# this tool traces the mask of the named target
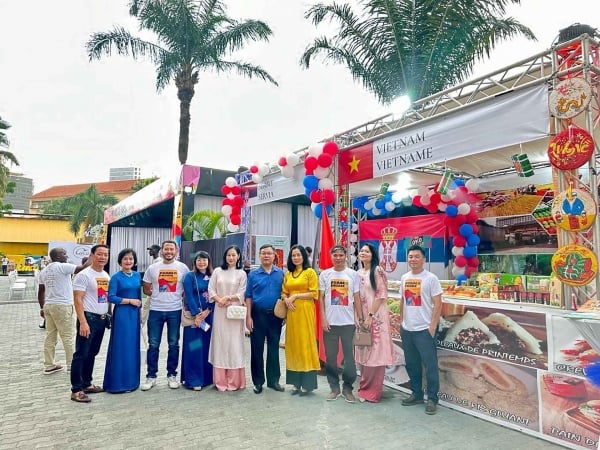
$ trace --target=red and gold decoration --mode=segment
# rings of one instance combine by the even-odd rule
[[[568,189],[558,194],[555,198],[552,205],[552,215],[557,225],[561,228],[567,231],[577,232],[586,230],[590,228],[596,219],[598,209],[594,200],[590,193],[581,189],[576,189],[569,187]]]
[[[572,77],[559,82],[556,86],[555,90],[550,93],[549,98],[549,110],[552,115],[560,119],[568,119],[574,117],[583,112],[590,102],[592,97],[590,84],[582,78],[578,77]]]
[[[568,129],[557,134],[550,142],[548,149],[548,155],[550,163],[559,170],[571,170],[579,168],[589,161],[594,151],[594,142],[592,137],[586,130],[573,126],[569,126]]]
[[[523,153],[519,153],[521,154],[516,154],[512,156],[513,165],[519,177],[529,177],[534,175],[534,172],[527,154]]]
[[[596,276],[598,269],[598,263],[596,255],[589,249],[584,246],[575,244],[571,244],[559,248],[552,258],[551,265],[553,272],[560,281],[568,285],[575,286],[584,286],[593,280]]]

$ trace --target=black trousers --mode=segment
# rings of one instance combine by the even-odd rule
[[[253,307],[251,314],[253,322],[253,329],[250,335],[251,349],[251,375],[254,386],[262,386],[265,382],[264,359],[264,345],[266,339],[267,347],[266,374],[266,383],[269,386],[279,383],[280,376],[279,347],[280,336],[282,327],[282,320],[278,318],[273,314],[273,310],[266,310]]]
[[[76,323],[76,333],[75,351],[71,366],[71,392],[77,392],[82,391],[86,388],[92,385],[92,376],[96,356],[99,352],[102,342],[105,330],[105,320],[99,315],[85,312],[85,316],[90,328],[90,334],[88,338],[79,335],[80,325],[79,319]]]
[[[342,373],[343,389],[352,391],[354,383],[357,377],[357,373],[354,356],[354,347],[352,342],[355,329],[355,325],[342,325],[336,326],[332,325],[329,332],[323,331],[323,337],[326,356],[326,367],[327,379],[331,389],[339,391],[339,386],[340,382],[337,364],[337,357],[339,349],[339,343],[341,339],[344,361],[344,368]]]

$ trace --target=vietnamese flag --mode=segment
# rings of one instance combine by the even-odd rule
[[[348,184],[373,178],[373,142],[340,152],[338,156],[338,181],[340,185]]]

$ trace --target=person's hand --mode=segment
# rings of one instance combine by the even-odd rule
[[[433,339],[434,337],[435,339],[436,326],[432,325],[430,325],[428,329],[429,333]]]
[[[194,328],[198,328],[203,320],[202,315],[203,314],[199,314],[195,316],[194,321]]]
[[[137,299],[130,299],[130,304],[136,307],[140,307],[142,303],[141,300]]]
[[[330,330],[330,326],[327,320],[328,319],[322,318],[321,324],[322,326],[323,331],[325,331],[329,332]]]
[[[84,323],[80,323],[79,331],[79,335],[83,337],[88,338],[90,335],[91,331],[88,323],[86,322],[82,322]]]
[[[369,316],[364,320],[363,325],[363,327],[368,330],[370,330],[372,325],[373,318]]]
[[[253,321],[251,317],[247,317],[246,320],[246,327],[250,333],[251,332],[253,331]]]
[[[294,304],[295,296],[290,296],[284,300],[285,303],[287,308],[291,311],[295,311],[296,310]]]
[[[228,297],[222,297],[217,303],[219,307],[224,307],[228,306]]]

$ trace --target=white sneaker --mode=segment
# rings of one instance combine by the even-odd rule
[[[167,377],[168,381],[168,387],[172,389],[177,389],[180,387],[180,383],[176,380],[176,376],[169,376]]]
[[[150,390],[153,387],[157,384],[157,379],[155,378],[146,378],[146,380],[145,382],[141,384],[141,390],[144,391]]]

